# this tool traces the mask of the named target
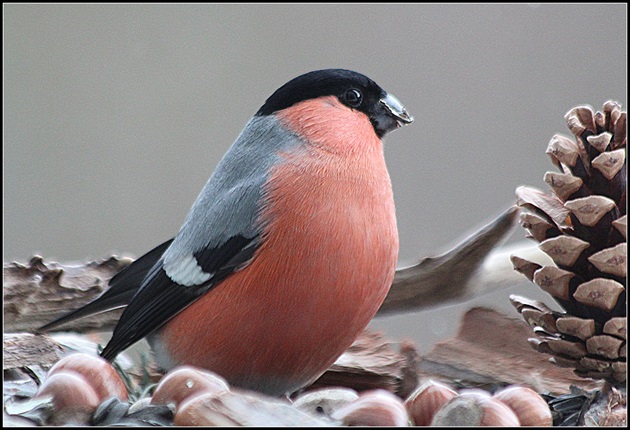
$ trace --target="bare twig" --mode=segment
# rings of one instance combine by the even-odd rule
[[[518,208],[512,207],[490,223],[479,230],[450,251],[440,256],[427,258],[412,266],[398,269],[390,291],[377,315],[381,315],[411,311],[434,306],[457,300],[463,300],[478,294],[482,290],[487,290],[510,286],[504,283],[500,285],[480,285],[486,282],[493,282],[489,279],[478,280],[471,282],[494,247],[503,240],[512,229],[519,212]]]
[[[50,367],[63,356],[61,346],[47,335],[35,335],[28,333],[15,333],[13,334],[5,334],[3,341],[3,369],[16,368],[34,365],[46,367]]]
[[[112,257],[106,260],[86,263],[64,264],[43,261],[41,257],[35,256],[27,264],[5,263],[3,269],[3,288],[4,328],[5,332],[30,332],[58,317],[93,300],[106,290],[109,279],[133,261],[128,258]],[[120,314],[119,310],[100,314],[75,321],[65,326],[64,329],[80,332],[95,331],[106,331],[113,328]]]
[[[415,310],[443,304],[450,301],[466,299],[486,291],[508,286],[511,281],[505,278],[505,270],[495,267],[481,271],[484,279],[479,279],[480,269],[493,248],[511,231],[518,212],[517,207],[512,207],[489,224],[482,228],[446,254],[436,257],[426,258],[416,265],[398,269],[390,291],[377,315],[382,315]],[[108,280],[133,261],[113,256],[106,260],[79,264],[64,264],[44,261],[41,257],[33,257],[27,264],[5,263],[3,268],[5,327],[5,332],[32,332],[42,325],[93,300],[106,290]],[[60,328],[78,332],[112,330],[120,315],[121,309],[70,322]],[[513,271],[510,266],[507,270],[509,279]]]

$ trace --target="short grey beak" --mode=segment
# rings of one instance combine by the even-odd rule
[[[396,97],[391,94],[387,94],[384,98],[380,100],[380,101],[393,116],[395,117],[399,127],[413,122],[413,118],[406,110],[400,101]]]

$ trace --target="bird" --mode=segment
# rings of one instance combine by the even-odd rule
[[[277,89],[257,111],[222,158],[195,201],[176,236],[143,255],[112,278],[108,290],[93,302],[39,328],[38,332],[47,332],[73,319],[126,306],[100,356],[110,361],[131,345],[146,337],[158,365],[165,371],[181,365],[197,366],[215,372],[235,386],[275,396],[289,395],[317,380],[364,330],[386,297],[396,271],[399,243],[392,187],[385,161],[382,138],[389,132],[414,121],[400,101],[362,73],[344,69],[321,69],[302,74]]]

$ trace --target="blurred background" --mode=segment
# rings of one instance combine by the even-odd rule
[[[627,4],[204,4],[4,4],[3,9],[4,56],[3,261],[25,261],[34,254],[62,262],[104,258],[114,254],[136,257],[176,234],[188,210],[218,162],[248,120],[275,89],[299,74],[322,68],[349,68],[367,75],[399,98],[415,117],[414,124],[387,135],[385,150],[395,195],[400,236],[400,267],[445,251],[513,204],[519,184],[548,189],[541,178],[553,167],[544,151],[553,133],[570,134],[562,116],[575,105],[589,104],[598,110],[608,98],[627,103]],[[514,292],[551,301],[533,285],[520,285],[458,304],[375,320],[372,325],[397,340],[413,338],[421,351],[454,334],[462,313],[471,306],[490,306],[515,316],[507,296]],[[524,230],[517,228],[507,243],[523,241]]]

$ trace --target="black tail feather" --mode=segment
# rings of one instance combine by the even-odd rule
[[[87,316],[104,312],[126,306],[131,300],[136,293],[145,277],[149,271],[161,257],[166,250],[170,245],[173,239],[171,239],[156,247],[136,260],[131,264],[111,278],[109,282],[109,289],[96,299],[84,306],[68,313],[55,320],[40,327],[35,332],[40,333],[50,331],[68,322]]]

